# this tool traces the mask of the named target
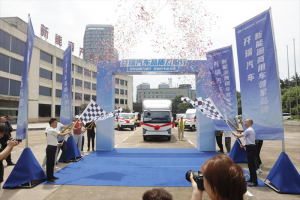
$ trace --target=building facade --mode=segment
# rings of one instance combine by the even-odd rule
[[[28,87],[29,113],[28,122],[38,122],[47,121],[52,117],[60,117],[61,93],[62,93],[63,55],[64,51],[45,41],[38,37],[35,37],[30,69]],[[0,18],[0,116],[6,115],[17,116],[22,72],[23,58],[25,46],[27,23],[16,17],[10,18]],[[97,78],[96,65],[95,65],[75,56],[72,56],[72,85],[73,107],[73,115],[80,114],[82,105],[89,103],[91,99],[96,100]],[[116,90],[118,89],[123,92],[115,95],[119,102],[115,105],[123,108],[128,107],[131,111],[133,103],[132,98],[133,80],[131,76],[116,75]]]

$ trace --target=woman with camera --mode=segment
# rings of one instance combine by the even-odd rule
[[[191,200],[202,200],[204,188],[211,200],[229,200],[233,199],[238,200],[243,200],[243,196],[247,190],[247,182],[246,184],[244,173],[241,167],[235,164],[232,159],[225,155],[220,154],[208,160],[201,168],[198,177],[193,176],[193,173],[190,173],[190,179],[192,186],[193,191]]]

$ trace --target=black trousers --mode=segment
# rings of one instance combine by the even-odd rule
[[[52,180],[53,178],[54,171],[55,157],[56,152],[57,148],[57,146],[47,145],[46,152],[47,160],[46,164],[46,168],[47,180]]]
[[[222,137],[223,136],[216,136],[216,138],[217,144],[220,149],[221,152],[225,152],[223,150]]]
[[[82,142],[81,151],[83,151],[84,141],[84,134],[82,137]]]
[[[67,149],[66,145],[66,141],[62,140],[60,141],[58,141],[58,143],[62,143],[63,141],[63,145],[61,146],[57,146],[58,150],[57,156],[59,153],[61,149],[62,151],[62,157],[63,161],[67,161],[66,154]]]
[[[256,165],[256,145],[252,144],[254,145],[246,145],[246,151],[248,162],[248,166],[250,174],[250,182],[257,183]]]
[[[260,157],[260,152],[263,144],[263,140],[255,140],[257,151],[257,153],[256,156],[259,167],[262,163]]]
[[[88,139],[88,149],[90,149],[90,141],[92,141],[92,149],[94,149],[94,144],[95,140],[94,142],[95,138],[95,133],[87,133]]]

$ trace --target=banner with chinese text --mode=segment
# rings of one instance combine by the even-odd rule
[[[29,20],[27,27],[27,38],[25,46],[24,55],[23,65],[22,70],[22,76],[20,92],[17,123],[16,138],[20,139],[24,139],[26,138],[26,134],[28,122],[28,98],[27,94],[28,88],[28,84],[27,80],[28,78],[28,74],[30,67],[32,54],[34,43],[34,39],[35,35],[31,21],[30,17]],[[29,39],[29,47],[28,44],[28,37]]]
[[[206,55],[212,78],[211,82],[212,90],[211,95],[212,93],[211,99],[222,114],[225,119],[229,119],[232,122],[234,122],[234,117],[237,117],[238,113],[235,76],[233,58],[232,49],[231,45],[223,48],[208,52]],[[231,131],[225,121],[221,120],[214,120],[214,126],[215,130],[226,130]]]
[[[60,117],[60,121],[63,125],[67,125],[71,123],[73,120],[73,112],[72,99],[71,90],[72,92],[71,86],[72,86],[71,82],[72,60],[71,62],[72,56],[72,47],[70,44],[67,49],[65,51],[63,57],[63,72],[62,89],[61,104]]]
[[[243,122],[246,118],[250,118],[254,121],[253,128],[256,133],[256,139],[263,140],[283,140],[284,138],[281,104],[281,98],[278,79],[278,71],[276,63],[274,43],[270,9],[242,24],[235,28],[237,48],[240,80]]]

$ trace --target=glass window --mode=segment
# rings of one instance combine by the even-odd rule
[[[24,56],[25,44],[24,42],[18,39],[13,36],[12,35],[11,42],[11,51],[22,56]]]
[[[117,98],[115,98],[115,104],[119,104],[119,99]]]
[[[56,66],[62,67],[63,69],[63,60],[62,60],[58,58],[56,58]]]
[[[74,71],[74,64],[72,64],[72,71]]]
[[[127,95],[127,90],[125,90],[125,95]]]
[[[76,72],[80,74],[82,74],[83,70],[84,69],[78,66],[76,66]]]
[[[92,72],[92,76],[93,78],[97,78],[97,72]]]
[[[92,83],[94,84],[92,84],[92,89],[95,90],[97,89],[97,84]]]
[[[124,90],[122,89],[120,89],[120,94],[124,95]]]
[[[123,85],[124,85],[124,80],[120,80],[120,84]]]
[[[91,87],[91,83],[89,82],[84,81],[84,88],[90,89]]]
[[[52,63],[52,55],[46,53],[42,51],[40,51],[40,59],[45,61],[49,63]]]
[[[0,47],[1,47],[9,51],[10,51],[10,38],[11,36],[7,33],[1,30],[0,31]]]
[[[40,68],[40,77],[43,78],[47,79],[52,80],[52,72],[44,69],[42,68]]]
[[[115,88],[115,94],[119,94],[119,89],[117,88]]]
[[[1,54],[0,55],[0,71],[3,71],[9,73],[9,57],[5,55]]]
[[[47,87],[41,86],[39,86],[39,95],[48,96],[52,96],[51,93],[52,93],[52,89]]]
[[[116,78],[115,80],[115,84],[119,84],[119,79]]]
[[[57,82],[61,82],[62,84],[63,76],[63,75],[56,73],[56,80]]]
[[[125,81],[125,86],[127,86],[127,81]]]
[[[15,59],[13,58],[11,58],[10,71],[11,74],[13,74],[17,75],[22,76],[22,74],[23,62]]]
[[[75,93],[75,100],[82,100],[82,94],[80,93]]]
[[[80,106],[75,106],[75,115],[79,115],[80,113]]]
[[[20,96],[21,81],[11,80],[10,81],[10,95],[13,96]]]
[[[61,107],[60,105],[55,105],[55,117],[60,117],[60,113]]]
[[[96,102],[96,95],[92,95],[92,100]]]
[[[124,99],[120,99],[120,104],[124,104]]]
[[[125,104],[127,104],[127,99],[125,99]]]
[[[91,71],[87,69],[84,69],[84,75],[86,76],[90,76],[91,75]]]
[[[86,94],[84,94],[84,100],[86,101],[90,101],[90,95]]]
[[[56,97],[61,98],[62,94],[62,90],[56,89]]]
[[[82,80],[75,79],[75,86],[82,87]]]
[[[50,105],[48,104],[39,104],[39,117],[51,117],[51,103]]]
[[[0,78],[0,87],[1,85],[0,90],[0,94],[7,95],[8,95],[8,90],[9,86],[8,88],[9,84],[9,79],[1,77]]]

